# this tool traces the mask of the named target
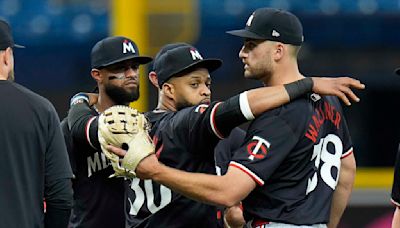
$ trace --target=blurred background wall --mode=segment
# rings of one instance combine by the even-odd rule
[[[218,57],[224,60],[224,66],[213,74],[213,99],[224,99],[243,90],[260,86],[257,82],[244,80],[242,65],[237,55],[242,43],[241,39],[228,35],[225,31],[244,27],[244,23],[255,8],[266,6],[285,9],[294,13],[301,19],[304,29],[305,41],[300,54],[299,64],[302,73],[306,75],[341,76],[351,76],[362,80],[367,86],[366,90],[358,93],[362,102],[345,109],[347,119],[353,139],[356,158],[359,168],[357,175],[356,190],[352,200],[352,206],[346,213],[342,227],[385,227],[393,209],[389,202],[389,191],[392,179],[392,168],[400,134],[399,107],[400,89],[400,78],[393,75],[393,70],[400,65],[400,0],[394,0],[203,0],[17,0],[0,0],[0,16],[12,24],[16,42],[26,45],[26,49],[15,51],[16,61],[16,81],[49,99],[55,106],[61,119],[66,116],[69,98],[78,91],[91,91],[96,84],[90,76],[90,49],[97,41],[111,34],[128,35],[135,40],[140,39],[139,45],[143,54],[154,56],[160,47],[166,43],[180,41],[192,43],[207,57]],[[143,111],[149,110],[156,105],[156,91],[152,88],[147,89],[142,85],[141,102],[144,102]],[[143,80],[151,66],[142,72]]]

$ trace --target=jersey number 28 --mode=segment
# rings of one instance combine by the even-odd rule
[[[315,166],[317,170],[312,177],[308,179],[308,184],[306,192],[307,196],[311,192],[317,187],[318,181],[318,173],[319,171],[322,181],[327,185],[334,190],[336,187],[340,171],[340,161],[343,150],[342,140],[337,136],[333,134],[328,134],[325,138],[321,138],[320,142],[316,145],[314,145],[313,155],[312,156],[311,161],[315,159]],[[334,166],[337,170],[337,174],[336,177],[332,176],[332,169]],[[330,150],[328,152],[328,146],[331,145]]]

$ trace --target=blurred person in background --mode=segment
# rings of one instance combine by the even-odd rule
[[[23,47],[14,43],[10,27],[7,22],[0,20],[0,104],[2,108],[0,115],[0,181],[2,185],[0,189],[0,213],[1,227],[14,228],[49,227],[67,227],[72,205],[72,193],[71,182],[72,174],[64,141],[62,135],[58,116],[52,104],[47,100],[24,87],[14,82],[14,58],[13,54],[14,48]],[[43,202],[44,197],[46,201],[46,213]]]

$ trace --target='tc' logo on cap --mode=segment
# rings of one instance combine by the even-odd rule
[[[191,48],[190,51],[193,61],[194,60],[199,59],[197,60],[202,60],[203,58],[199,52],[195,49]]]
[[[132,43],[127,40],[124,40],[123,45],[123,52],[125,55],[128,51],[132,53],[136,53],[136,52],[132,44]]]
[[[248,19],[246,23],[246,26],[251,26],[252,21],[254,17],[254,12]]]

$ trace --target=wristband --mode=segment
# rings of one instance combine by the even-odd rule
[[[78,93],[72,97],[70,101],[70,107],[77,104],[85,102],[89,104],[89,97],[84,93]]]
[[[313,87],[313,82],[312,78],[306,78],[287,84],[284,85],[284,86],[289,96],[290,100],[293,100],[305,94],[306,93],[311,92]]]

